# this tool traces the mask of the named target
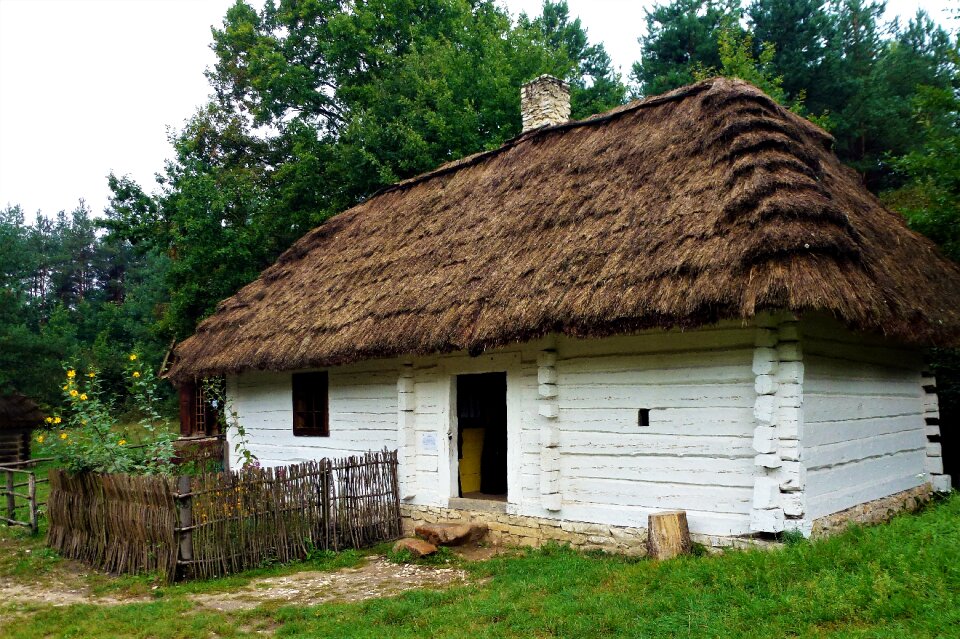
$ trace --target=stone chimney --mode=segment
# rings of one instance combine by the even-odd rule
[[[547,125],[553,125],[567,122],[570,117],[570,88],[568,84],[550,75],[545,74],[521,86],[522,133]]]

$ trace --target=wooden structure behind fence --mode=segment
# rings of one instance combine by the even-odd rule
[[[244,469],[232,472],[179,477],[85,474],[73,476],[58,470],[51,471],[51,491],[48,503],[48,544],[63,555],[111,572],[136,573],[160,570],[170,582],[178,578],[207,578],[232,573],[273,561],[284,562],[304,558],[313,549],[358,548],[401,536],[396,451],[386,451],[338,460],[323,459],[285,467]]]
[[[0,464],[8,464],[30,460],[31,432],[43,424],[43,415],[35,402],[20,394],[0,396]]]

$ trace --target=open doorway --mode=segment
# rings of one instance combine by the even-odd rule
[[[489,499],[507,501],[507,430],[506,373],[462,374],[457,377],[458,457],[458,477],[459,497]]]

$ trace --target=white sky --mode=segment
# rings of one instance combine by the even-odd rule
[[[107,203],[106,175],[111,171],[132,176],[150,192],[154,187],[153,176],[172,153],[167,141],[167,127],[178,128],[206,99],[210,89],[202,72],[215,61],[209,48],[211,25],[218,24],[233,0],[0,0],[0,205],[21,204],[30,217],[39,209],[49,216],[62,209],[71,209],[83,197],[98,214]],[[637,39],[644,27],[644,7],[654,4],[654,0],[568,0],[572,15],[581,17],[592,42],[602,41],[625,77],[641,51]],[[888,0],[888,15],[912,16],[921,5],[941,20],[946,6],[957,6],[957,0]],[[537,15],[543,0],[499,0],[515,15],[522,11]]]

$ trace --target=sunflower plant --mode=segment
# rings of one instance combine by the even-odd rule
[[[37,441],[44,453],[53,457],[64,468],[72,472],[139,473],[150,474],[168,472],[172,466],[174,435],[164,428],[164,421],[157,408],[160,402],[156,378],[151,369],[142,366],[138,353],[128,355],[124,373],[130,393],[143,417],[139,423],[145,435],[140,445],[132,445],[129,435],[119,427],[118,421],[113,415],[113,407],[103,394],[97,370],[92,369],[82,372],[72,365],[63,366],[65,374],[60,409],[46,418],[47,430],[36,437]]]

